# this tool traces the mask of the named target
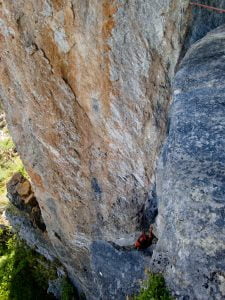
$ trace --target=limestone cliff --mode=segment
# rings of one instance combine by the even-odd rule
[[[171,97],[171,84],[188,29],[190,17],[189,0],[27,0],[8,1],[0,0],[0,96],[6,112],[8,124],[19,153],[29,174],[54,253],[65,267],[77,288],[85,293],[87,299],[123,299],[137,290],[140,281],[144,276],[144,271],[149,268],[151,251],[146,253],[128,250],[141,230],[153,222],[156,215],[157,181],[155,187],[155,169],[158,156],[167,133],[167,118]],[[191,45],[193,36],[190,32],[186,44]],[[164,203],[159,205],[161,216],[164,209],[160,210]],[[162,235],[159,224],[158,235]],[[199,24],[199,15],[195,22]]]
[[[180,0],[142,1],[69,0],[59,1],[55,0],[27,1],[2,1],[0,14],[1,42],[0,92],[7,115],[7,120],[19,153],[31,178],[49,236],[57,254],[77,286],[84,290],[87,296],[97,299],[107,293],[111,296],[130,293],[135,282],[142,277],[145,264],[139,253],[120,253],[107,242],[112,242],[117,245],[132,245],[136,234],[141,228],[143,210],[149,198],[149,192],[154,181],[154,173],[156,158],[166,132],[166,117],[170,99],[170,83],[180,51],[182,38],[185,33],[187,1]],[[137,273],[129,279],[128,273]]]
[[[168,138],[164,146],[158,166],[156,184],[157,195],[159,203],[159,215],[157,219],[159,241],[153,255],[153,264],[155,269],[166,271],[166,277],[173,290],[177,292],[177,297],[188,299],[225,299],[225,218],[224,194],[225,190],[225,156],[224,152],[225,142],[224,138],[225,126],[225,88],[224,84],[225,52],[225,26],[223,25],[192,46],[183,60],[175,77],[173,102],[170,114],[171,119]]]

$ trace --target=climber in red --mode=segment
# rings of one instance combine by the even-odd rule
[[[134,245],[136,249],[141,250],[148,248],[152,243],[154,238],[155,238],[155,235],[153,233],[153,227],[154,226],[150,225],[149,230],[149,234],[147,234],[143,232],[135,243]]]

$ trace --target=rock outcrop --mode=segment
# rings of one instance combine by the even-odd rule
[[[209,33],[209,34],[190,48],[181,64],[175,78],[173,103],[171,108],[169,134],[158,165],[156,185],[156,191],[159,203],[159,213],[157,220],[159,241],[153,255],[153,262],[155,270],[165,270],[167,281],[173,291],[177,291],[177,298],[184,299],[225,299],[225,203],[224,199],[225,193],[225,141],[224,137],[225,127],[225,25]]]
[[[15,177],[9,186],[12,202],[20,209],[28,209],[29,216],[9,216],[12,224],[20,227],[20,234],[49,258],[57,257],[65,267],[75,286],[90,299],[123,299],[137,291],[147,268],[165,272],[167,282],[179,299],[221,299],[225,298],[224,251],[224,161],[224,89],[223,84],[224,70],[224,27],[212,32],[190,49],[179,67],[174,86],[174,99],[170,115],[169,134],[167,130],[167,119],[171,96],[171,85],[177,63],[188,47],[210,29],[223,22],[224,16],[220,15],[216,22],[210,13],[194,9],[194,19],[190,24],[189,0],[61,0],[28,0],[0,1],[0,95],[6,114],[8,124],[18,151],[31,178],[33,191],[29,183],[21,177]],[[158,209],[159,213],[154,234],[159,238],[157,245],[143,251],[136,251],[132,246],[140,231],[154,221]],[[29,220],[34,207],[42,223],[47,227],[41,230],[36,221]],[[166,140],[155,177],[156,161],[168,133]],[[210,23],[207,28],[204,18]]]
[[[154,173],[156,160],[166,133],[167,113],[170,102],[170,86],[185,34],[189,15],[187,0],[160,0],[156,1],[134,0],[62,0],[19,0],[17,1],[0,1],[0,94],[7,116],[7,121],[18,151],[29,174],[50,240],[58,257],[67,269],[76,286],[85,292],[88,299],[124,299],[125,295],[133,293],[139,285],[139,279],[143,277],[149,261],[141,252],[118,250],[132,245],[143,226],[148,226],[154,219],[156,210],[154,197]]]
[[[8,198],[13,205],[18,209],[23,212],[27,214],[28,220],[29,218],[31,222],[33,226],[33,227],[37,228],[44,232],[46,231],[46,227],[43,221],[40,208],[29,181],[29,180],[24,177],[21,173],[16,173],[7,184]]]
[[[189,24],[189,27],[187,37],[184,46],[184,52],[188,50],[191,45],[205,36],[207,33],[221,25],[225,23],[225,14],[223,13],[218,13],[211,9],[202,9],[199,7],[193,4],[192,9],[192,20]],[[193,2],[206,5],[213,7],[224,9],[224,1],[222,0],[197,0],[193,1]]]

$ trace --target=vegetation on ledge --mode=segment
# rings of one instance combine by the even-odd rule
[[[49,280],[53,280],[57,279],[57,264],[47,261],[46,259],[29,248],[13,233],[6,227],[2,227],[0,230],[0,300],[19,300],[23,299],[32,300],[56,299],[53,295],[47,294],[48,284]],[[76,294],[74,288],[65,276],[62,280],[61,299],[67,300],[76,299],[74,295]]]
[[[4,300],[9,299],[19,300],[20,299],[54,299],[46,293],[48,286],[48,279],[54,279],[56,276],[55,270],[49,267],[47,262],[45,260],[23,244],[16,236],[17,235],[11,233],[9,229],[1,229],[0,232],[0,299]]]
[[[170,294],[165,284],[165,281],[162,275],[160,274],[150,274],[148,280],[144,282],[143,287],[141,290],[140,294],[138,296],[134,297],[134,300],[174,300],[174,299]]]

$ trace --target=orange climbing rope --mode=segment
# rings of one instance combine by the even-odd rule
[[[190,2],[191,5],[193,5],[201,7],[208,9],[214,10],[220,13],[225,13],[225,9],[222,9],[206,5],[193,2]]]

